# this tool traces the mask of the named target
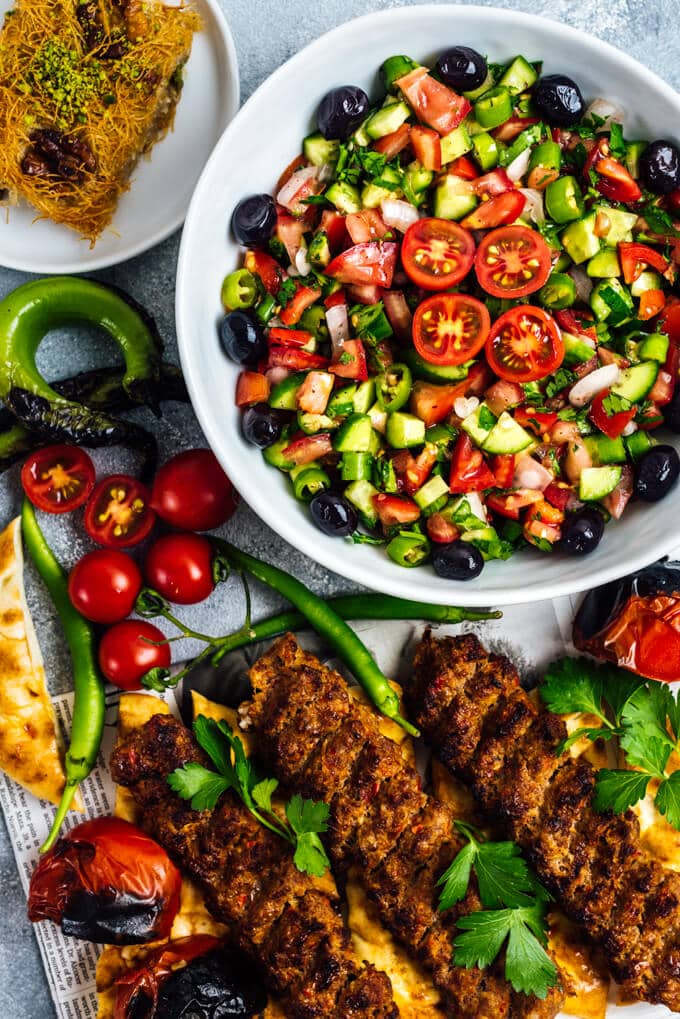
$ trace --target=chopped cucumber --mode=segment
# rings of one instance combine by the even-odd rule
[[[617,382],[611,388],[613,393],[626,399],[631,403],[636,403],[644,399],[652,389],[658,375],[659,365],[652,360],[628,367],[622,371]]]
[[[468,182],[451,175],[446,175],[438,184],[435,191],[433,212],[435,217],[450,220],[458,220],[469,214],[478,205],[478,200]]]
[[[318,269],[324,269],[330,262],[332,257],[327,234],[321,230],[315,234],[309,244],[307,251],[307,257],[311,265]]]
[[[357,386],[353,401],[355,413],[366,415],[374,403],[376,398],[375,391],[375,379],[369,379]]]
[[[651,333],[640,342],[637,352],[640,360],[645,361],[655,361],[661,364],[665,363],[667,357],[669,345],[669,339],[668,335],[661,333]]]
[[[414,500],[421,510],[425,512],[430,506],[436,502],[443,496],[448,497],[449,491],[449,487],[446,481],[440,476],[437,475],[430,478],[414,495]]]
[[[614,278],[622,275],[622,271],[616,250],[608,247],[600,251],[590,259],[586,267],[587,276],[598,278]]]
[[[623,439],[629,457],[634,461],[639,459],[654,446],[654,441],[647,431],[641,429],[627,436]]]
[[[619,326],[631,318],[634,308],[633,300],[629,292],[617,278],[601,280],[592,291],[590,299],[590,305],[598,321],[607,321],[610,325]]]
[[[495,426],[498,420],[486,403],[481,403],[476,409],[463,420],[461,427],[477,445],[482,446]]]
[[[536,82],[538,75],[534,67],[522,56],[518,55],[507,68],[499,80],[499,85],[503,86],[508,89],[511,93],[516,94],[522,93],[528,89]]]
[[[584,437],[584,442],[589,452],[594,463],[598,466],[605,466],[612,463],[624,463],[626,460],[626,451],[623,439],[620,437],[612,439],[603,434],[598,435],[592,435]]]
[[[360,211],[362,207],[361,200],[358,189],[351,184],[345,181],[335,181],[328,189],[325,193],[325,197],[333,204],[338,211],[347,214],[355,213]]]
[[[373,431],[371,419],[365,414],[352,414],[340,425],[335,434],[333,445],[338,452],[371,452]]]
[[[303,383],[306,377],[306,373],[302,372],[290,375],[272,387],[268,401],[270,406],[275,409],[284,410],[297,410],[296,394],[298,390]]]
[[[284,449],[286,449],[290,443],[290,436],[287,430],[281,438],[271,445],[262,450],[262,454],[265,461],[271,466],[287,472],[293,469],[295,465],[292,461],[285,459],[282,454]]]
[[[338,158],[340,142],[336,140],[327,140],[319,131],[306,137],[303,143],[303,153],[306,159],[315,166],[322,166],[326,164],[335,164]]]
[[[453,161],[471,150],[473,146],[469,133],[464,123],[448,134],[441,138],[441,161],[443,165]]]
[[[502,455],[519,453],[534,441],[532,436],[522,427],[514,419],[507,411],[503,411],[498,420],[483,443],[482,447],[485,452]]]
[[[403,101],[397,101],[383,107],[370,116],[364,125],[366,133],[371,140],[376,140],[391,134],[407,121],[411,115],[410,107]]]
[[[579,498],[583,501],[595,501],[603,499],[615,489],[621,479],[623,469],[619,466],[588,467],[582,471],[579,484]]]
[[[645,291],[653,289],[662,289],[663,285],[661,277],[658,273],[651,271],[643,271],[640,275],[630,286],[630,291],[633,296],[639,298]]]
[[[469,91],[463,93],[464,97],[470,101],[473,101],[492,89],[495,84],[495,79],[491,71],[487,71],[487,76],[480,86],[473,90]]]
[[[599,210],[610,220],[610,227],[604,238],[605,243],[611,247],[615,247],[621,242],[631,241],[632,237],[631,232],[638,218],[637,214],[627,212],[623,209],[615,208],[607,206],[596,206],[593,211],[596,215]]]
[[[386,438],[389,445],[396,449],[408,448],[420,445],[424,442],[425,434],[425,423],[419,418],[408,413],[394,412],[388,416],[386,431]]]
[[[418,161],[414,161],[406,167],[404,174],[404,189],[407,195],[411,195],[416,200],[416,204],[420,204],[424,197],[427,190],[431,184],[434,178],[434,171],[426,170]]]
[[[574,263],[579,264],[593,257],[600,249],[600,241],[595,232],[595,213],[590,213],[587,217],[572,223],[564,229],[560,236],[561,243]]]
[[[562,332],[562,339],[564,344],[565,352],[564,363],[569,366],[589,361],[595,354],[595,349],[575,335],[566,332]]]
[[[498,164],[500,152],[498,142],[489,132],[481,131],[472,136],[472,142],[474,157],[484,172],[490,171]]]
[[[354,402],[354,398],[357,391],[357,384],[351,384],[334,391],[330,398],[326,410],[327,414],[332,417],[348,416],[355,411]]]
[[[344,495],[357,510],[363,524],[369,528],[375,527],[379,519],[373,502],[373,497],[379,494],[378,489],[370,482],[366,480],[359,480],[347,485],[344,491]]]
[[[467,376],[471,362],[467,362],[461,365],[452,366],[431,364],[424,359],[412,347],[400,351],[399,355],[402,361],[408,365],[416,379],[434,382],[459,382]]]

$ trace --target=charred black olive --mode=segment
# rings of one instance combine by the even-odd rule
[[[605,523],[602,514],[596,509],[592,507],[586,507],[573,513],[567,515],[562,530],[562,548],[571,555],[584,555],[592,553],[599,544],[604,532]]]
[[[584,101],[578,85],[570,78],[564,75],[555,74],[541,77],[533,90],[533,99],[540,115],[551,124],[568,127],[577,123],[582,117],[584,110]]]
[[[656,140],[648,145],[641,155],[639,165],[640,174],[643,184],[650,190],[659,195],[666,195],[680,187],[680,152],[676,146],[667,140]]]
[[[265,245],[272,237],[276,224],[277,217],[274,199],[269,194],[256,194],[242,200],[237,204],[232,215],[231,224],[232,231],[237,242],[247,247],[253,247]]]
[[[319,494],[310,501],[310,511],[316,526],[325,533],[331,536],[338,537],[348,536],[356,530],[358,523],[357,513],[347,499],[338,493],[327,491]]]
[[[440,56],[436,65],[436,69],[443,82],[459,92],[469,92],[479,88],[485,80],[488,72],[487,63],[484,57],[478,52],[470,47],[458,46],[449,49]]]
[[[647,502],[655,502],[665,497],[676,483],[680,472],[680,458],[674,448],[669,445],[658,445],[649,450],[638,462],[635,481],[635,492],[638,497]]]
[[[457,540],[445,545],[440,545],[434,550],[432,562],[435,572],[440,576],[446,579],[465,581],[476,578],[482,571],[484,564],[484,560],[480,551],[469,542]]]
[[[254,365],[267,355],[268,347],[267,341],[262,328],[250,314],[241,310],[229,312],[221,321],[219,327],[219,335],[221,347],[226,355],[237,364]]]
[[[330,91],[322,98],[317,111],[317,123],[320,131],[326,139],[345,141],[359,125],[369,111],[369,100],[367,94],[359,87],[350,85],[336,88]]]
[[[258,978],[243,959],[230,956],[222,950],[216,950],[191,961],[187,966],[172,973],[161,987],[155,1014],[158,1019],[228,1019],[235,1017],[249,1019],[262,1011],[267,1003],[267,996]]]
[[[281,415],[264,403],[258,403],[246,409],[241,420],[242,432],[247,441],[261,448],[269,447],[280,438],[283,427],[283,420]]]

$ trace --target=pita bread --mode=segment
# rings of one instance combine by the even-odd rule
[[[0,768],[37,797],[58,804],[65,784],[65,776],[55,714],[47,689],[42,656],[26,601],[23,580],[23,557],[20,518],[16,518],[0,535]],[[74,803],[74,809],[83,809],[79,797]]]

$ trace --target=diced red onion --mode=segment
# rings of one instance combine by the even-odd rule
[[[593,287],[593,281],[587,274],[583,266],[571,266],[569,273],[575,284],[577,299],[581,302],[588,303]],[[579,336],[579,340],[585,338]]]
[[[542,492],[555,479],[552,473],[530,456],[524,455],[516,464],[513,479],[513,488],[520,489],[527,488]]]
[[[603,123],[596,128],[596,131],[603,132],[610,130],[612,121],[621,124],[624,122],[625,112],[621,106],[608,99],[600,98],[594,99],[585,112],[585,118],[594,116],[603,119]]]
[[[397,339],[403,342],[408,342],[411,338],[412,314],[405,297],[401,290],[383,291],[383,300],[386,314]]]
[[[606,365],[597,369],[575,383],[569,393],[569,400],[573,407],[580,408],[591,402],[596,395],[614,385],[619,378],[620,370],[617,365]]]
[[[383,219],[386,225],[394,228],[403,233],[415,222],[420,218],[420,214],[416,208],[408,202],[398,199],[389,198],[384,200],[381,204],[381,210]]]
[[[277,202],[288,209],[295,197],[304,185],[313,179],[318,178],[319,174],[319,168],[314,166],[309,167],[302,167],[294,171],[288,180],[279,191],[276,197]]]
[[[533,188],[519,188],[520,192],[524,195],[526,202],[524,212],[529,214],[530,218],[537,224],[545,222],[544,201],[542,192]]]
[[[479,405],[479,399],[474,396],[469,398],[459,397],[454,401],[454,411],[457,417],[463,420],[475,411]]]
[[[506,171],[511,180],[517,181],[524,177],[527,172],[531,156],[531,148],[527,147],[507,166]]]
[[[337,361],[342,351],[343,346],[345,342],[349,337],[349,323],[347,307],[345,303],[332,306],[326,310],[325,315],[331,341],[333,353],[333,360]]]
[[[272,386],[277,384],[285,379],[290,375],[290,371],[286,367],[278,366],[266,370],[265,374],[267,378]]]
[[[485,506],[478,492],[469,492],[462,497],[466,499],[470,509],[471,514],[481,521],[486,522],[488,518]]]
[[[625,427],[622,432],[622,436],[626,437],[631,435],[637,431],[639,427],[635,421],[631,420]]]
[[[333,179],[335,172],[335,164],[325,163],[318,167],[318,178],[320,182],[327,183]]]
[[[300,275],[305,276],[312,272],[312,267],[307,257],[307,250],[306,246],[302,246],[296,255],[295,261],[295,265]]]

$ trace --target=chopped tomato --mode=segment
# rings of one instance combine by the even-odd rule
[[[510,309],[499,317],[494,324],[486,342],[486,354],[489,365],[495,374],[510,381],[522,383],[541,379],[557,370],[564,359],[564,347],[559,330],[553,318],[540,308],[529,305],[522,305]]]
[[[584,165],[584,174],[589,183],[591,169],[597,176],[595,186],[598,191],[611,201],[627,203],[638,201],[642,196],[641,189],[623,164],[610,156],[609,142],[605,139],[601,140],[593,147]]]
[[[571,334],[582,335],[586,336],[597,343],[597,331],[595,326],[592,322],[592,314],[584,311],[575,311],[571,309],[556,311],[555,317],[561,329]]]
[[[653,318],[657,315],[664,309],[666,302],[665,294],[663,290],[654,288],[643,292],[640,298],[638,313],[638,318],[642,321],[646,321]]]
[[[459,282],[468,274],[474,262],[475,242],[471,234],[457,223],[437,218],[430,217],[416,221],[407,230],[404,236],[401,253],[404,270],[414,283],[425,290],[445,290]]]
[[[281,367],[297,371],[316,368],[327,368],[329,363],[327,358],[299,349],[289,348],[282,346],[271,346],[269,352],[267,363],[267,368]]]
[[[505,226],[486,234],[479,246],[475,258],[475,269],[480,286],[488,293],[494,296],[514,299],[526,296],[540,289],[546,282],[551,270],[551,253],[546,242],[538,232],[523,226]]]
[[[95,485],[95,467],[89,455],[77,445],[57,444],[38,449],[29,455],[22,468],[21,480],[25,493],[33,504],[43,511],[56,514],[68,512],[81,506],[86,502]]]
[[[499,380],[492,385],[484,394],[485,402],[492,412],[497,416],[510,408],[522,403],[524,396],[523,390],[519,384],[510,382],[506,380]]]
[[[326,233],[331,251],[334,253],[341,250],[345,244],[347,236],[345,217],[338,212],[333,210],[325,209],[322,213],[319,229]]]
[[[463,180],[472,181],[478,179],[478,168],[472,160],[466,156],[460,156],[447,165],[447,173],[458,177]]]
[[[390,288],[397,260],[399,245],[393,242],[371,243],[356,244],[334,258],[325,271],[326,275],[342,283],[360,285],[367,284]]]
[[[246,371],[241,372],[238,377],[236,391],[236,397],[235,401],[237,406],[247,406],[255,403],[268,401],[270,391],[270,385],[269,381],[265,375],[258,372]]]
[[[542,499],[542,494],[539,490],[525,489],[520,489],[507,494],[493,492],[488,495],[486,502],[488,508],[494,512],[509,519],[520,520],[520,511]]]
[[[417,308],[413,319],[412,332],[414,345],[418,353],[431,364],[444,365],[460,365],[473,358],[483,347],[491,326],[490,316],[487,308],[481,301],[464,294],[440,293],[426,298]]]
[[[513,140],[527,128],[539,122],[537,117],[523,117],[515,114],[497,128],[491,131],[495,138],[503,143],[507,143]]]
[[[334,381],[333,376],[327,372],[319,371],[310,371],[296,394],[296,402],[301,411],[312,414],[324,414],[333,388]]]
[[[434,129],[441,135],[446,135],[458,127],[472,107],[469,101],[432,77],[424,67],[418,67],[395,82],[406,98],[420,120]]]
[[[491,457],[491,468],[495,478],[498,487],[504,489],[510,488],[513,480],[515,464],[515,454],[498,454]]]
[[[283,279],[283,270],[277,261],[267,253],[258,249],[246,251],[244,262],[245,268],[259,277],[268,293],[276,295],[281,286]]]
[[[346,340],[343,345],[339,360],[329,366],[328,371],[339,377],[361,381],[366,381],[368,377],[365,349],[361,340]]]
[[[382,295],[386,314],[397,340],[403,343],[409,342],[411,338],[412,314],[405,297],[401,291],[384,291]]]
[[[603,504],[606,510],[611,514],[614,519],[620,519],[633,494],[634,488],[634,472],[633,467],[629,464],[622,465],[622,473],[621,478],[615,489],[603,499]]]
[[[558,420],[558,413],[548,412],[538,412],[529,406],[519,407],[514,411],[514,420],[523,427],[534,432],[537,436],[542,437],[547,434],[551,430]]]
[[[95,542],[108,548],[125,548],[137,545],[147,537],[154,526],[156,515],[150,505],[151,495],[147,488],[135,478],[125,475],[112,475],[101,480],[94,489],[85,509],[84,522],[86,531]]]
[[[606,390],[597,394],[593,400],[589,414],[591,420],[596,427],[611,439],[615,439],[619,437],[630,422],[634,419],[637,407],[633,406],[626,410],[621,410],[610,414],[605,404],[607,399],[611,396],[610,390]]]
[[[396,525],[411,523],[417,520],[420,516],[420,509],[414,501],[408,498],[383,493],[379,493],[373,496],[373,503],[383,528],[387,529]]]
[[[680,301],[676,299],[672,299],[667,303],[660,320],[659,326],[660,330],[669,336],[672,345],[680,345]]]
[[[459,537],[461,532],[455,524],[448,520],[444,514],[437,512],[428,517],[426,523],[426,528],[429,538],[436,543],[443,544],[448,544],[455,540]]]
[[[543,498],[554,507],[564,512],[574,497],[574,490],[572,486],[556,481],[550,483],[543,492]]]
[[[345,221],[347,231],[354,245],[371,241],[382,240],[390,231],[384,222],[379,212],[374,209],[365,209],[357,213],[348,214]]]
[[[431,128],[416,125],[411,128],[410,137],[411,143],[417,160],[427,170],[437,172],[441,169],[442,164],[441,157],[441,145],[439,133]]]
[[[379,139],[373,143],[373,148],[378,152],[386,156],[389,161],[396,156],[409,144],[411,131],[410,125],[405,123],[400,126],[396,131]]]
[[[297,284],[295,293],[284,309],[280,312],[279,317],[285,325],[290,326],[298,323],[305,310],[317,301],[321,296],[321,289],[308,287]]]
[[[490,468],[486,462],[480,450],[476,449],[467,435],[460,434],[453,451],[449,486],[451,493],[466,493],[495,487],[496,480]]]
[[[560,177],[560,170],[553,167],[546,167],[539,165],[533,168],[529,173],[527,180],[527,187],[540,191],[544,191],[548,185]]]
[[[417,380],[413,387],[410,402],[410,411],[423,420],[428,427],[443,421],[451,414],[456,399],[465,396],[467,385],[466,381],[450,385],[440,385]]]
[[[526,540],[530,543],[540,547],[541,542],[548,541],[551,545],[558,542],[561,538],[561,526],[550,524],[538,519],[528,518],[524,525],[523,534]]]
[[[416,458],[407,450],[408,459],[404,465],[401,474],[403,479],[404,489],[409,495],[413,495],[425,482],[429,476],[437,460],[437,447],[431,443],[427,443]]]
[[[327,310],[333,307],[347,303],[345,291],[341,288],[324,299],[324,305]]]
[[[333,444],[329,433],[318,433],[314,435],[299,435],[293,438],[290,444],[283,450],[282,455],[285,459],[299,466],[323,457],[333,452]]]
[[[498,168],[479,177],[475,180],[473,189],[475,194],[483,200],[492,198],[516,190],[516,186],[504,168]]]
[[[306,346],[314,337],[311,332],[304,330],[298,330],[279,327],[271,327],[269,331],[269,342],[273,344],[279,344],[285,347],[301,348]]]
[[[654,384],[648,396],[649,401],[658,406],[663,406],[670,402],[673,396],[675,385],[675,381],[670,373],[663,368],[658,374]]]
[[[559,508],[555,506],[544,498],[540,499],[531,508],[526,516],[551,525],[560,525],[564,520],[564,512]]]
[[[323,187],[318,175],[318,170],[314,167],[303,166],[292,173],[285,186],[285,194],[280,189],[277,193],[277,202],[285,208],[294,216],[309,221],[314,213],[314,209],[305,201],[312,196],[319,193]]]
[[[301,153],[293,159],[284,170],[277,182],[274,194],[277,194],[285,185],[288,182],[295,171],[307,165],[307,161],[304,155]]]
[[[649,246],[641,243],[634,243],[622,242],[617,245],[625,282],[630,285],[639,278],[646,266],[650,266],[663,275],[669,269],[669,262],[658,252]]]
[[[302,220],[294,217],[283,211],[279,211],[277,215],[276,237],[284,245],[290,262],[294,264],[297,255],[303,246],[303,239],[308,227]]]
[[[637,420],[639,428],[646,431],[653,430],[663,424],[663,416],[659,406],[650,401],[647,407],[639,413]]]
[[[469,230],[487,229],[494,228],[513,223],[523,212],[526,201],[525,197],[517,188],[481,202],[472,212],[461,221],[461,225]]]

